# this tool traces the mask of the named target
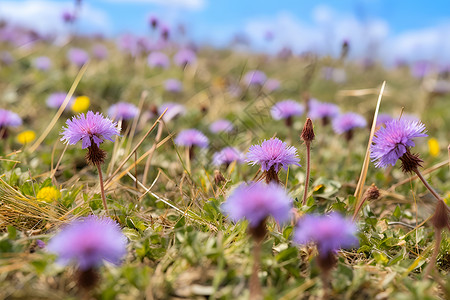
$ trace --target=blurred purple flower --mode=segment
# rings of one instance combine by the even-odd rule
[[[180,49],[175,55],[173,59],[174,59],[175,64],[181,67],[185,67],[187,65],[191,64],[195,62],[197,57],[196,56],[195,52],[189,49]]]
[[[260,164],[262,171],[268,171],[272,167],[274,167],[275,171],[278,172],[282,166],[287,171],[288,166],[292,164],[300,166],[296,148],[288,145],[277,138],[273,138],[269,140],[265,140],[259,145],[252,145],[248,151],[246,160],[251,165]]]
[[[149,24],[152,29],[156,29],[158,27],[159,21],[157,17],[155,16],[150,16],[149,19]]]
[[[250,227],[258,227],[268,216],[273,216],[278,223],[283,223],[289,220],[290,211],[292,207],[292,200],[286,193],[283,187],[272,183],[267,185],[261,182],[252,182],[248,184],[243,183],[233,191],[221,208],[224,213],[229,215],[230,218],[236,222],[245,218],[249,221]]]
[[[134,35],[130,34],[125,34],[120,36],[117,42],[118,46],[118,47],[122,52],[127,53],[134,57],[138,55],[139,53],[139,49],[137,41],[137,39]]]
[[[101,266],[105,260],[114,264],[119,264],[121,259],[126,253],[126,249],[127,239],[122,233],[118,223],[107,217],[88,216],[90,217],[77,219],[65,227],[55,236],[50,240],[47,247],[48,251],[58,254],[58,262],[65,265],[75,261],[81,270],[86,270]]]
[[[160,32],[161,36],[164,41],[167,41],[169,39],[170,35],[170,30],[168,26],[164,25],[163,25],[159,28],[161,29]]]
[[[347,248],[357,246],[359,243],[356,237],[357,229],[355,224],[350,220],[346,219],[337,213],[330,213],[332,214],[322,216],[314,215],[307,215],[301,218],[298,223],[295,230],[293,240],[297,243],[302,245],[310,243],[314,243],[318,246],[319,255],[323,257],[336,252],[342,248]]]
[[[21,125],[22,123],[22,119],[15,113],[11,111],[3,109],[0,109],[0,130],[1,128],[12,127],[17,127]]]
[[[93,141],[98,146],[103,143],[104,139],[113,141],[112,136],[120,134],[120,128],[118,128],[116,122],[113,123],[110,119],[106,118],[100,113],[93,113],[92,111],[88,111],[85,116],[83,113],[73,117],[71,121],[69,118],[66,122],[67,127],[63,127],[62,137],[61,140],[71,145],[75,145],[78,141],[82,140],[82,149],[90,147]]]
[[[263,72],[259,70],[251,70],[246,73],[243,79],[244,82],[249,86],[255,85],[256,86],[263,86],[266,81],[267,77],[264,72]]]
[[[36,241],[36,245],[41,249],[45,248],[46,246],[45,242],[41,241],[43,240],[37,239]]]
[[[232,131],[234,127],[232,123],[228,120],[224,119],[219,119],[211,124],[209,127],[210,131],[213,133],[226,132],[230,132]]]
[[[165,90],[169,92],[176,93],[180,93],[182,90],[182,84],[179,80],[175,79],[169,79],[164,82]]]
[[[224,165],[228,165],[235,161],[237,161],[237,163],[241,163],[243,162],[244,156],[240,151],[233,147],[227,147],[216,153],[213,156],[213,164],[216,166]]]
[[[123,102],[119,102],[109,107],[108,112],[108,116],[115,120],[120,120],[118,119],[127,120],[135,118],[138,115],[139,111],[138,107],[131,103]]]
[[[432,66],[430,62],[426,61],[418,61],[412,64],[411,75],[416,78],[421,79],[428,75],[430,72],[432,68]]]
[[[153,52],[149,54],[147,60],[149,66],[153,68],[159,67],[160,68],[167,69],[170,65],[170,61],[168,57],[165,53],[159,52]]]
[[[196,129],[185,129],[187,130],[182,130],[177,136],[174,141],[178,146],[183,146],[188,147],[197,146],[201,148],[206,148],[209,144],[209,140],[203,133]]]
[[[290,118],[294,116],[301,116],[304,112],[304,106],[299,103],[293,100],[289,99],[283,101],[281,101],[272,106],[271,110],[271,114],[273,118],[273,119],[278,120]]]
[[[376,123],[376,127],[382,126],[383,125],[390,121],[394,120],[393,119],[391,115],[384,113],[382,113],[378,115]]]
[[[341,134],[346,133],[354,129],[355,128],[362,127],[360,128],[366,127],[367,123],[364,117],[358,114],[350,112],[351,113],[346,113],[338,116],[334,118],[332,123],[333,129],[337,134]]]
[[[389,165],[394,166],[398,159],[404,155],[410,147],[416,146],[412,139],[419,137],[425,137],[427,136],[424,124],[417,121],[409,121],[402,119],[398,120],[393,120],[385,124],[385,127],[381,127],[375,134],[371,150],[371,159],[375,162],[375,166],[384,168]]]
[[[78,48],[73,48],[68,51],[68,55],[67,56],[70,62],[75,65],[79,67],[81,67],[89,60],[89,56],[87,52],[85,50]]]
[[[332,103],[320,102],[312,98],[309,102],[309,116],[312,120],[321,119],[326,119],[330,120],[339,115],[339,107],[336,105]]]
[[[76,21],[76,17],[74,13],[68,11],[64,11],[62,14],[62,18],[64,22],[70,24],[75,22]]]
[[[167,108],[167,110],[162,119],[166,122],[167,122],[175,118],[176,116],[183,115],[186,113],[186,108],[182,105],[178,103],[171,102],[167,102],[159,106],[158,111],[158,116],[161,115]]]
[[[14,58],[10,53],[6,51],[2,51],[1,53],[0,51],[0,62],[5,65],[10,65],[14,62]]]
[[[93,56],[97,59],[99,60],[103,60],[107,58],[108,56],[108,50],[104,45],[100,44],[95,44],[92,49]]]
[[[46,71],[50,69],[52,65],[51,59],[50,58],[45,56],[40,56],[42,57],[38,57],[33,60],[33,64],[35,68],[42,71]]]
[[[53,93],[47,98],[46,103],[49,108],[53,108],[58,109],[63,103],[67,95],[65,92],[57,92]],[[65,109],[67,110],[70,109],[72,102],[73,104],[74,99],[72,96],[68,104]]]
[[[265,82],[264,87],[267,91],[268,92],[272,92],[279,89],[281,85],[279,81],[280,80],[274,79],[269,79]]]

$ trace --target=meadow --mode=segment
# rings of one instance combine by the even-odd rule
[[[114,39],[74,35],[59,43],[34,35],[30,30],[0,26],[0,108],[17,114],[21,121],[9,123],[0,119],[0,299],[309,299],[450,299],[449,267],[450,263],[450,241],[445,225],[435,265],[431,262],[436,243],[436,227],[432,221],[437,200],[413,172],[402,172],[400,160],[393,166],[378,169],[370,157],[371,131],[386,126],[372,121],[376,115],[396,120],[410,119],[425,124],[427,137],[416,137],[411,152],[421,154],[420,172],[447,204],[450,199],[449,152],[450,74],[439,66],[404,64],[388,67],[377,61],[350,59],[343,48],[341,58],[319,56],[313,53],[293,54],[286,51],[277,54],[257,53],[238,46],[219,49],[169,39],[143,38],[127,35]],[[267,170],[249,160],[249,148],[275,138],[295,148],[299,165],[292,163],[286,168],[277,167],[271,178],[291,198],[290,220],[279,222],[270,217],[264,219],[264,233],[259,240],[249,221],[230,217],[224,204],[243,182],[270,180]],[[48,246],[70,224],[92,215],[113,220],[126,240],[120,260],[114,263],[100,260],[94,267],[97,277],[89,287],[84,287],[78,259],[62,264]],[[338,248],[330,270],[324,269],[315,243],[298,244],[294,239],[297,224],[307,215],[327,215],[335,211],[353,222],[357,244]],[[93,139],[72,144],[64,135],[66,121],[88,112],[99,112],[121,131],[97,145],[105,152],[96,152]],[[312,119],[315,138],[310,143],[310,174],[307,180],[307,146],[301,136],[307,116]],[[363,122],[340,131],[335,119],[349,112],[357,113]],[[298,111],[288,117],[278,114],[273,105],[292,98]],[[311,113],[319,103],[335,104],[340,112],[326,117]],[[200,143],[185,141],[179,136],[185,129],[195,129],[203,133]],[[234,147],[235,158],[228,160],[216,154],[226,147]],[[131,103],[132,107],[114,111],[111,106],[120,102]],[[373,184],[378,194],[371,199],[366,192]],[[259,281],[260,291],[249,291]],[[107,208],[102,198],[103,187]]]

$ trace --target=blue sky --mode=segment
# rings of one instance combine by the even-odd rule
[[[400,56],[410,60],[415,59],[426,59],[450,61],[450,43],[447,32],[450,32],[450,11],[445,0],[430,1],[382,0],[358,0],[350,1],[340,0],[316,1],[286,0],[281,1],[245,0],[83,0],[83,8],[78,30],[91,32],[100,31],[110,35],[116,35],[122,32],[130,32],[141,34],[148,34],[147,20],[149,15],[155,15],[170,25],[181,23],[186,25],[189,36],[198,42],[207,42],[217,45],[224,45],[238,32],[243,33],[251,38],[254,49],[272,52],[289,45],[296,52],[312,50],[324,53],[337,54],[342,39],[349,39],[355,56],[364,56],[370,47],[378,58],[388,56],[392,60]],[[73,0],[0,0],[0,17],[26,24],[45,31],[61,27],[60,12],[73,6]],[[273,31],[275,38],[270,45],[263,38],[267,30]]]

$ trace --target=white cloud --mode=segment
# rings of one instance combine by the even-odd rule
[[[2,1],[0,4],[0,18],[15,24],[29,27],[43,33],[64,33],[65,29],[61,16],[63,11],[74,9],[74,1],[61,1],[39,0],[28,0],[23,2],[11,1]],[[111,24],[106,13],[100,10],[94,8],[87,3],[83,3],[80,14],[78,25],[82,31],[93,32],[99,32],[108,33],[111,29]]]
[[[107,2],[122,3],[136,3],[149,4],[153,4],[172,7],[183,8],[191,10],[199,10],[203,9],[206,5],[206,0],[102,0]]]

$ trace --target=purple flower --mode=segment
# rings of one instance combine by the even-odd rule
[[[135,118],[138,114],[139,113],[139,109],[133,104],[125,102],[118,102],[110,107],[108,110],[108,117],[109,115],[112,119],[119,120],[117,119],[127,120]]]
[[[256,85],[263,86],[266,81],[267,77],[264,72],[263,72],[259,70],[251,70],[246,73],[243,79],[246,84],[250,86],[252,85]]]
[[[279,89],[281,85],[279,81],[280,80],[274,79],[269,79],[265,82],[264,87],[268,92],[272,92]]]
[[[373,140],[373,144],[371,148],[371,157],[374,162],[376,167],[385,167],[390,164],[390,165],[394,166],[397,160],[405,154],[409,148],[415,146],[415,144],[412,139],[419,137],[427,137],[424,124],[418,121],[410,121],[401,119],[399,120],[393,120],[385,124],[385,127],[381,127],[375,134]]]
[[[149,19],[149,23],[151,27],[152,28],[154,29],[158,27],[159,21],[157,17],[155,16],[150,16]]]
[[[85,116],[83,113],[73,117],[71,121],[69,118],[66,122],[67,127],[63,127],[62,137],[61,140],[71,145],[75,145],[78,141],[82,140],[82,149],[84,149],[91,146],[92,140],[98,147],[105,139],[113,141],[112,136],[120,134],[120,128],[117,127],[117,123],[113,123],[110,119],[103,117],[103,115],[98,112],[94,114],[92,111],[88,111]]]
[[[33,64],[35,68],[42,71],[46,71],[50,69],[52,65],[52,63],[49,57],[43,56],[39,57],[38,57],[33,60]]]
[[[173,58],[176,65],[183,67],[189,64],[191,64],[195,62],[196,60],[196,55],[192,50],[188,49],[182,49],[175,54],[174,58]]]
[[[336,105],[332,103],[320,102],[314,99],[311,99],[309,103],[310,110],[309,112],[309,116],[312,120],[328,118],[326,119],[332,119],[338,115],[339,115],[339,107]]]
[[[317,245],[320,257],[326,256],[330,253],[334,253],[343,248],[353,247],[358,245],[358,240],[355,236],[357,229],[355,224],[350,220],[346,219],[337,213],[330,213],[332,214],[319,216],[317,215],[307,215],[300,219],[296,227],[293,239],[296,243],[301,244],[315,243]]]
[[[299,116],[303,114],[304,110],[304,106],[295,101],[290,99],[286,99],[288,100],[281,101],[272,106],[271,111],[272,118],[276,120],[285,119],[295,116]]]
[[[63,103],[67,95],[65,92],[57,92],[53,93],[47,98],[46,103],[49,108],[53,108],[58,109]],[[74,99],[72,96],[67,106],[66,107],[66,111],[68,108],[69,110]]]
[[[22,123],[22,119],[15,113],[11,111],[3,109],[0,109],[0,128],[9,127],[17,127],[21,125]]]
[[[139,51],[139,49],[137,39],[134,35],[129,34],[125,34],[121,36],[120,36],[117,43],[118,44],[118,48],[122,51],[129,54],[134,57],[134,56],[138,55]]]
[[[46,246],[45,242],[41,241],[43,240],[37,239],[36,241],[36,245],[41,249],[45,248]]]
[[[246,161],[253,165],[257,164],[261,165],[262,171],[268,171],[272,166],[278,172],[282,166],[286,171],[290,164],[292,164],[300,166],[296,148],[288,145],[277,138],[273,138],[269,140],[265,140],[259,145],[255,145],[251,146],[248,152]]]
[[[341,134],[348,132],[358,127],[366,127],[367,123],[364,117],[358,114],[349,112],[351,113],[342,114],[334,118],[332,123],[333,129],[336,133]]]
[[[197,146],[201,148],[205,148],[209,146],[209,141],[208,139],[203,133],[196,129],[188,129],[180,131],[175,140],[175,145],[176,144],[180,146],[184,146],[188,147]]]
[[[383,113],[382,113],[378,115],[376,123],[376,127],[382,126],[383,125],[390,121],[394,120],[393,119],[391,115]]]
[[[97,44],[93,46],[92,51],[94,57],[99,60],[103,60],[107,58],[108,56],[108,49],[103,45],[101,44]]]
[[[147,60],[149,66],[153,68],[159,67],[160,68],[166,69],[169,67],[170,63],[170,61],[166,54],[165,54],[161,52],[153,52],[149,54]]]
[[[89,59],[89,56],[87,52],[82,49],[78,48],[73,48],[69,50],[67,56],[70,62],[75,65],[79,67],[83,66]]]
[[[182,105],[177,103],[171,102],[166,102],[168,103],[163,103],[158,109],[158,114],[161,115],[167,108],[167,110],[163,117],[163,121],[167,122],[171,120],[180,115],[184,115],[186,112],[186,108]]]
[[[103,260],[119,265],[121,259],[126,253],[126,238],[122,233],[118,223],[107,217],[88,216],[90,217],[77,219],[65,227],[54,237],[49,242],[47,247],[48,251],[58,254],[58,262],[65,265],[72,262],[76,262],[81,270],[87,270],[102,265]]]
[[[165,81],[164,84],[166,91],[174,93],[178,93],[182,91],[182,84],[179,80],[175,79],[169,79]]]
[[[209,127],[210,131],[213,133],[226,132],[230,132],[232,131],[234,127],[232,123],[230,121],[223,119],[219,119],[211,124]]]
[[[292,200],[286,193],[283,187],[272,183],[267,185],[261,182],[247,184],[242,184],[234,190],[222,207],[223,212],[236,222],[244,218],[248,220],[251,227],[258,227],[264,219],[272,215],[278,223],[283,223],[289,220],[289,216],[292,205]]]
[[[213,164],[216,166],[224,165],[228,165],[235,161],[239,162],[237,163],[242,163],[244,157],[242,153],[235,148],[233,147],[227,147],[216,153],[213,156]]]
[[[0,62],[5,65],[10,65],[14,62],[14,58],[10,53],[6,51],[2,51],[1,53],[0,51]]]
[[[71,23],[75,22],[76,18],[75,14],[72,13],[68,11],[64,11],[62,14],[62,18],[65,23]]]

